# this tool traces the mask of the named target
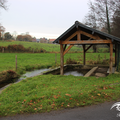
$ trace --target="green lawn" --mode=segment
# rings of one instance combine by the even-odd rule
[[[26,113],[48,112],[52,110],[62,109],[66,108],[70,108],[74,107],[79,106],[79,107],[84,106],[100,103],[105,101],[109,101],[116,100],[120,98],[120,75],[114,75],[114,74],[105,78],[101,78],[89,77],[88,78],[82,77],[69,76],[51,75],[40,75],[32,78],[28,78],[16,84],[13,84],[4,90],[0,96],[0,116],[4,116],[11,115]]]
[[[33,49],[38,49],[42,48],[46,50],[48,52],[59,52],[60,50],[60,45],[55,44],[41,43],[30,42],[20,41],[11,41],[13,42],[0,41],[0,46],[5,46],[18,44],[16,45],[22,45],[26,48],[30,48],[29,47],[32,49],[35,48]],[[70,51],[82,51],[82,49],[75,46],[73,47],[72,47]]]
[[[32,54],[28,53],[0,53],[0,72],[7,70],[14,70],[15,72],[15,57],[17,54],[17,64],[18,68],[17,72],[21,74],[26,71],[36,69],[51,67],[59,66],[60,64],[60,55],[58,52],[57,57],[57,64],[56,66],[55,59],[55,53],[36,53]],[[109,59],[109,55],[108,53],[104,54],[106,53],[87,53],[86,56],[86,61],[95,61],[95,60],[97,61],[99,54],[100,56],[101,61],[103,60],[106,55],[106,59]],[[64,58],[64,63],[66,63],[66,60],[69,58],[73,59],[81,63],[82,65],[83,61],[83,53],[68,53],[70,54],[66,54]]]
[[[79,106],[83,106],[90,105],[106,101],[116,100],[120,98],[120,76],[119,74],[117,75],[113,74],[104,78],[87,77],[89,78],[81,77],[70,76],[50,75],[40,75],[35,77],[29,78],[26,79],[16,84],[13,84],[4,90],[3,91],[0,95],[0,116],[4,116],[18,114],[26,113],[47,112],[52,110],[68,108]],[[10,69],[15,71],[15,57],[17,54],[17,58],[18,68],[17,73],[22,74],[26,71],[34,69],[37,69],[49,67],[55,67],[60,65],[60,54],[57,54],[57,65],[55,62],[55,53],[37,53],[33,54],[27,53],[0,53],[0,72],[7,70],[11,70]],[[104,59],[109,59],[109,53],[87,53],[86,56],[86,60],[88,65],[91,61],[97,61],[99,57],[100,61]],[[73,59],[82,64],[83,58],[83,53],[70,53],[65,55],[64,59],[64,63],[66,63],[66,60],[69,58]]]

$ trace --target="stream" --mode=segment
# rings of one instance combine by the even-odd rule
[[[36,70],[28,72],[27,72],[24,74],[13,83],[17,83],[24,79],[31,77],[33,77],[39,75],[44,72],[51,70],[47,68],[43,68],[45,69]],[[76,71],[67,71],[69,72],[65,72],[64,75],[70,75],[79,76],[83,76],[83,74]],[[9,84],[7,83],[5,83],[1,85],[0,88],[0,93],[1,91],[2,90],[9,86]]]

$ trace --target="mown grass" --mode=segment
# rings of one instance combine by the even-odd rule
[[[13,84],[4,90],[0,96],[0,116],[4,116],[11,115],[26,113],[48,112],[52,110],[62,109],[67,108],[71,108],[79,106],[83,106],[95,104],[106,101],[116,100],[120,98],[120,75],[118,75],[112,74],[114,75],[110,75],[105,78],[101,78],[89,77],[88,78],[82,77],[69,76],[51,75],[40,75],[32,78],[28,78],[16,84]]]
[[[14,41],[8,42],[4,41],[0,41],[0,46],[5,46],[18,44],[16,45],[22,45],[26,48],[31,48],[31,50],[34,49],[38,49],[42,48],[48,52],[59,52],[60,50],[60,45],[55,44],[41,43],[30,42],[20,41]],[[70,51],[74,51],[72,52],[78,51],[82,51],[82,49],[75,46],[73,47],[72,47]]]
[[[0,53],[0,72],[8,70],[14,70],[15,72],[15,57],[17,54],[17,64],[18,70],[17,68],[17,73],[22,74],[26,71],[29,71],[35,69],[46,68],[51,67],[55,67],[60,65],[60,55],[58,52],[57,57],[57,63],[56,65],[55,55],[56,57],[55,53],[36,53],[32,54],[28,53]],[[102,54],[98,53],[88,53],[87,52],[86,57],[87,64],[91,64],[91,61],[97,61],[99,55],[101,60],[102,61],[105,57],[106,55],[106,59],[109,59],[109,53],[100,53]],[[65,64],[68,58],[75,59],[78,63],[83,64],[83,53],[69,53],[69,54],[67,53],[64,58],[64,62]]]

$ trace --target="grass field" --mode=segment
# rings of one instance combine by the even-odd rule
[[[30,48],[29,47],[32,49],[35,48],[33,49],[38,49],[42,48],[46,50],[48,52],[59,52],[60,50],[60,46],[56,44],[52,44],[42,43],[28,42],[20,41],[14,41],[8,42],[4,41],[0,41],[0,46],[5,46],[18,44],[16,45],[22,45],[26,48]],[[75,46],[73,47],[72,47],[70,51],[82,51],[82,49]]]
[[[13,84],[7,88],[3,90],[3,91],[0,95],[0,116],[3,116],[27,113],[48,112],[52,110],[62,109],[66,108],[70,108],[78,106],[83,106],[90,105],[106,101],[116,100],[120,98],[120,74],[116,75],[117,74],[113,74],[103,78],[88,77],[88,78],[83,77],[67,76],[53,75],[49,74],[51,75],[43,75],[30,78],[28,78],[16,84]],[[57,53],[57,64],[55,61],[55,53],[31,53],[33,54],[27,53],[0,53],[0,72],[8,70],[12,70],[15,71],[15,57],[17,54],[17,66],[18,68],[16,72],[20,74],[22,74],[27,71],[29,71],[35,69],[46,68],[51,67],[55,67],[60,65],[60,55],[61,54]],[[104,64],[110,65],[109,64],[109,53],[86,53],[86,63],[88,64],[101,63],[103,64],[103,59],[108,61],[108,62]],[[80,64],[83,64],[83,53],[67,53],[64,57],[64,62],[66,65],[66,61],[70,58],[74,60]],[[53,50],[59,51],[59,45],[57,45],[45,44],[45,48],[49,51],[55,51]],[[44,44],[33,43],[28,45],[29,44],[23,42],[24,46],[33,48],[39,46],[37,47],[41,47],[39,45],[44,49]],[[0,42],[1,46],[7,45],[5,41],[5,43]],[[19,41],[14,42],[16,43],[12,42],[9,43],[15,44]],[[22,44],[22,42],[19,43]]]
[[[101,78],[89,77],[88,78],[82,77],[69,76],[51,75],[41,75],[21,81],[20,83],[14,84],[13,84],[4,90],[0,96],[0,116],[4,116],[11,115],[26,113],[48,112],[52,110],[62,109],[66,108],[70,108],[74,107],[79,106],[79,107],[89,105],[100,103],[105,101],[109,101],[116,100],[120,98],[120,75],[114,75],[114,74],[105,78]]]
[[[45,68],[59,66],[60,64],[60,55],[58,52],[57,57],[57,65],[55,62],[55,53],[37,53],[33,54],[27,53],[0,53],[0,72],[7,70],[14,70],[15,72],[15,57],[17,54],[17,64],[18,70],[16,71],[20,74],[25,73],[23,72],[31,70],[36,69]],[[101,60],[101,61],[106,58],[107,59],[109,59],[109,53],[88,53],[87,52],[86,57],[87,64],[89,64],[93,61],[97,61],[99,55]],[[64,58],[64,63],[66,63],[66,60],[69,58],[73,59],[80,63],[81,65],[83,62],[83,53],[68,53],[70,54],[66,54]]]

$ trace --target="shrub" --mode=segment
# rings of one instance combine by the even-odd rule
[[[77,64],[77,61],[73,59],[69,58],[68,58],[66,62],[66,64]]]

